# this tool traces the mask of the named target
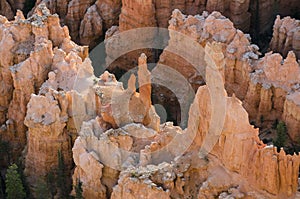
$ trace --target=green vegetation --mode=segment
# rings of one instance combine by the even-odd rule
[[[29,184],[28,184],[25,176],[23,170],[24,172],[24,167],[25,169],[24,165],[23,165],[21,160],[18,160],[17,167],[18,165],[18,170],[17,170],[20,176],[22,183],[23,184],[26,195],[27,196],[29,196],[30,195]]]
[[[79,178],[77,181],[76,187],[75,185],[75,190],[76,196],[75,194],[75,199],[83,199],[83,197],[82,193],[83,193],[82,187],[82,183]]]
[[[0,139],[0,160],[6,162],[10,162],[10,147],[11,149],[9,142],[2,140],[1,136]]]
[[[278,151],[279,151],[281,147],[284,147],[287,139],[287,132],[285,123],[281,121],[281,122],[278,123],[276,128],[277,134],[276,138],[274,142],[274,145],[277,147]]]
[[[5,189],[4,184],[0,175],[0,198],[5,198]]]
[[[69,194],[71,191],[69,186],[68,185],[67,180],[66,169],[63,155],[62,154],[61,150],[59,150],[58,153],[58,166],[56,174],[56,183],[60,196],[61,199],[65,199],[70,198],[69,195]]]
[[[260,117],[260,124],[262,125],[264,122],[264,116],[262,114]]]
[[[272,129],[276,129],[279,122],[277,118],[273,123],[272,125]]]
[[[37,183],[36,191],[35,189],[37,195],[36,196],[37,199],[40,199],[51,198],[50,195],[50,194],[47,183],[45,182],[41,179],[39,179]]]
[[[16,164],[12,164],[8,169],[6,175],[6,189],[7,199],[21,199],[25,198],[26,194],[24,190],[24,189],[20,176],[18,172],[18,167]]]
[[[55,196],[57,196],[61,199],[67,199],[71,198],[69,194],[71,191],[71,186],[67,186],[69,185],[68,181],[68,177],[66,173],[67,171],[65,164],[63,155],[60,149],[57,153],[58,166],[57,167],[52,169],[46,176],[46,181],[40,180],[38,181],[36,189],[36,197],[41,199],[46,198],[55,198]],[[79,195],[81,189],[81,182],[79,186],[79,184],[75,187],[76,189],[76,197],[77,195],[77,191]]]
[[[55,196],[57,192],[55,182],[56,181],[55,178],[55,173],[52,171],[51,171],[47,174],[46,179],[47,187],[49,192],[51,196],[51,198],[55,198],[53,197]]]

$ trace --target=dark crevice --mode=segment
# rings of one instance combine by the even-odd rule
[[[36,0],[26,0],[24,4],[23,13],[25,17],[34,7],[36,2]]]
[[[174,93],[170,90],[162,85],[158,85],[152,84],[152,95],[151,97],[152,103],[155,107],[157,112],[161,119],[161,123],[167,122],[168,121],[173,122],[173,124],[177,126],[180,125],[181,121],[181,110],[180,105],[175,93]]]
[[[271,19],[269,19],[267,27],[261,27],[261,23],[262,19],[262,12],[266,12],[265,10],[261,10],[260,6],[261,2],[260,0],[251,0],[250,2],[249,11],[251,14],[250,34],[252,39],[252,43],[256,44],[260,47],[260,51],[263,55],[269,51],[269,45],[271,41],[273,33],[273,26],[277,15],[280,15],[281,18],[288,16],[292,18],[299,19],[300,17],[300,8],[298,7],[292,8],[287,12],[288,11],[283,11],[280,7],[280,1],[278,0],[274,0],[274,4],[272,6],[272,12],[269,16],[271,15]]]

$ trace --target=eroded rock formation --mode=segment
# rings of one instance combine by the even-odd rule
[[[62,23],[67,25],[69,29],[72,40],[82,45],[89,45],[91,49],[96,46],[103,37],[103,33],[109,28],[114,25],[117,25],[121,7],[121,1],[119,0],[115,1],[111,0],[107,0],[103,1],[99,0],[86,0],[82,1],[76,0],[63,1],[57,0],[38,0],[36,3],[36,7],[44,2],[52,14],[57,13],[59,16]]]
[[[255,45],[250,43],[249,36],[234,28],[232,22],[225,18],[219,13],[215,12],[210,15],[206,13],[200,16],[193,17],[184,15],[177,10],[175,10],[170,21],[169,29],[182,33],[189,36],[190,40],[189,44],[196,42],[204,46],[207,42],[217,41],[221,43],[221,50],[223,54],[223,58],[219,58],[224,62],[224,70],[225,86],[227,91],[230,95],[234,94],[243,101],[243,105],[249,114],[249,119],[257,125],[264,127],[269,126],[276,120],[282,120],[288,124],[287,126],[293,141],[297,141],[295,134],[298,134],[298,126],[298,117],[295,113],[291,113],[291,109],[284,108],[285,104],[290,104],[293,98],[288,97],[290,95],[296,96],[299,88],[299,64],[293,52],[290,52],[285,60],[278,54],[267,53],[263,58],[259,59],[259,48]],[[185,56],[182,50],[186,48],[185,42],[178,42],[180,38],[175,34],[170,34],[170,39],[167,47],[161,55],[159,63],[170,67],[176,70],[187,79],[195,90],[203,83],[203,71],[184,57],[192,57],[194,51],[187,51],[191,55]],[[296,101],[293,101],[296,111],[298,106]],[[218,59],[214,59],[214,62],[218,62]],[[201,60],[196,59],[199,64]],[[291,99],[285,103],[287,98]],[[294,121],[293,125],[291,121]]]
[[[71,47],[66,46],[72,44],[68,35],[68,29],[60,26],[58,17],[50,15],[50,13],[42,6],[37,10],[37,14],[26,20],[21,12],[18,12],[15,21],[8,22],[3,16],[1,23],[1,46],[6,46],[6,48],[1,48],[1,83],[2,87],[1,102],[1,112],[2,138],[10,142],[16,158],[19,156],[26,142],[26,134],[27,129],[23,122],[25,118],[28,103],[32,93],[38,93],[39,89],[47,77],[52,65],[54,55],[53,48],[64,46],[70,53]],[[85,48],[77,47],[78,51],[83,54]]]
[[[279,16],[276,17],[275,23],[273,27],[273,36],[270,45],[270,49],[274,51],[275,52],[279,52],[285,56],[287,55],[289,51],[293,51],[296,55],[299,60],[300,56],[300,21],[292,18],[290,17],[286,17],[282,19],[281,20]]]
[[[223,13],[231,19],[237,27],[242,29],[245,31],[249,31],[250,23],[250,13],[248,13],[249,4],[250,0],[242,1],[198,1],[194,2],[188,1],[155,1],[149,0],[141,2],[139,1],[132,1],[124,0],[122,3],[122,11],[120,17],[120,31],[126,30],[132,28],[142,27],[157,26],[167,28],[168,24],[169,17],[174,9],[178,9],[187,14],[194,15],[202,12],[207,9],[210,12],[215,11],[219,11]],[[137,16],[140,16],[138,21]]]
[[[9,21],[4,17],[0,17],[0,44],[6,48],[0,48],[0,82],[1,86],[0,105],[1,139],[9,141],[13,149],[15,162],[26,144],[24,152],[25,172],[33,197],[39,180],[44,181],[47,174],[58,166],[58,152],[62,152],[68,172],[66,176],[71,176],[72,156],[76,166],[73,176],[73,185],[81,180],[84,198],[183,198],[187,197],[200,198],[226,197],[245,198],[293,198],[296,193],[300,159],[298,155],[286,155],[282,148],[279,153],[273,146],[267,146],[258,138],[258,130],[249,124],[249,118],[262,126],[267,122],[281,119],[287,124],[288,132],[293,142],[299,139],[300,122],[299,65],[293,52],[289,52],[284,60],[281,55],[269,53],[259,60],[258,46],[250,44],[250,38],[234,27],[232,22],[217,12],[193,16],[185,16],[178,10],[173,11],[169,24],[170,38],[167,47],[162,54],[158,65],[150,73],[147,68],[147,57],[145,53],[135,58],[137,69],[137,76],[131,74],[126,87],[112,74],[105,72],[97,79],[94,74],[87,48],[79,46],[72,42],[67,27],[61,27],[58,16],[50,14],[45,5],[39,4],[30,18],[26,19],[19,11],[14,21]],[[56,1],[48,1],[48,5],[53,5],[52,9],[66,15],[65,22],[72,21],[72,34],[86,42],[94,42],[102,31],[115,23],[110,14],[102,15],[98,8],[114,13],[106,5],[112,2],[95,1],[85,2],[73,0],[62,5],[72,5],[72,9],[60,9]],[[125,1],[119,29],[114,27],[111,31],[116,33],[138,27],[163,25],[165,18],[152,11],[159,8],[150,1],[145,1],[141,6],[142,23],[135,21],[131,16],[136,10],[131,1]],[[161,124],[152,102],[152,83],[165,85],[166,91],[159,86],[153,89],[162,98],[169,95],[165,102],[172,105],[178,102],[181,108],[190,112],[177,111],[176,107],[172,107],[176,119],[185,129],[175,126],[169,122]],[[230,8],[237,16],[246,12],[247,2],[231,1]],[[227,3],[209,2],[207,6],[212,9],[228,10]],[[195,1],[176,5],[192,12],[196,12]],[[199,57],[186,64],[185,57],[193,57],[194,46],[190,44],[197,44],[203,51],[195,51]],[[189,38],[182,40],[171,31],[176,31]],[[211,78],[212,73],[217,71],[218,79]],[[146,39],[152,40],[154,35],[150,33]],[[166,4],[167,9],[171,9],[170,4]],[[110,50],[117,50],[114,45]],[[196,91],[196,96],[189,94]],[[209,87],[214,83],[216,88]],[[223,90],[223,82],[227,91]],[[189,107],[192,99],[194,103]],[[132,66],[120,66],[128,68]]]
[[[269,198],[288,197],[293,197],[297,189],[297,180],[299,164],[299,156],[286,155],[282,149],[279,154],[275,148],[266,146],[258,139],[258,130],[249,124],[247,112],[243,108],[241,102],[235,96],[227,97],[226,92],[222,95],[226,103],[225,121],[220,134],[211,151],[202,158],[198,154],[201,147],[208,141],[204,138],[209,134],[212,111],[211,98],[207,85],[199,88],[194,101],[190,109],[188,127],[185,131],[168,123],[161,125],[159,131],[146,127],[141,124],[129,124],[117,129],[106,129],[107,127],[99,117],[84,124],[79,136],[76,140],[73,150],[74,158],[77,167],[73,176],[74,181],[82,179],[84,196],[88,198],[92,196],[99,196],[106,193],[102,186],[106,183],[103,174],[105,165],[121,172],[117,174],[110,198],[150,198],[154,197],[167,198],[182,198],[187,197],[204,198],[232,196],[238,198],[250,197],[257,198],[265,197]],[[182,155],[176,156],[183,149],[177,144],[172,143],[191,136],[195,138],[192,144],[185,148]],[[97,168],[99,175],[92,175],[87,168]],[[143,136],[144,141],[140,140]],[[265,165],[262,169],[261,165]]]
[[[86,47],[80,47],[71,41],[67,27],[61,27],[57,14],[52,16],[45,6],[41,5],[36,8],[35,14],[31,18],[25,19],[22,12],[18,12],[15,21],[8,22],[3,16],[1,20],[1,44],[8,48],[1,48],[1,88],[3,91],[1,95],[1,138],[9,142],[12,150],[13,159],[11,161],[17,162],[21,155],[22,151],[27,144],[25,152],[25,174],[28,178],[29,185],[32,191],[36,187],[38,178],[44,179],[49,172],[57,167],[58,161],[58,151],[60,151],[64,157],[66,168],[70,171],[72,163],[71,151],[72,145],[72,136],[76,138],[77,132],[74,120],[81,121],[95,115],[92,111],[85,111],[89,107],[84,105],[85,100],[73,88],[78,76],[86,74],[93,74],[93,69],[87,56],[88,50]],[[84,106],[77,109],[72,109],[72,103],[78,103]],[[67,172],[66,176],[70,176],[70,172]],[[80,114],[75,111],[80,109]]]

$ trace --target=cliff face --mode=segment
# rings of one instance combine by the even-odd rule
[[[6,1],[6,0],[2,0],[4,1],[1,1],[0,10],[0,14],[7,17],[9,19],[13,19],[14,15],[14,13],[13,9],[9,3],[9,2]]]
[[[244,0],[219,1],[213,0],[203,1],[205,0],[195,1],[170,1],[172,0],[164,1],[161,0],[155,1],[148,0],[143,2],[143,6],[139,1],[130,1],[124,0],[122,3],[122,10],[121,14],[120,27],[125,26],[124,31],[128,28],[134,28],[147,26],[155,24],[159,27],[168,28],[168,20],[174,9],[180,9],[184,14],[191,15],[199,14],[206,10],[210,12],[217,11],[221,12],[225,16],[227,17],[234,23],[235,27],[245,32],[250,32],[250,26],[258,33],[256,34],[264,33],[271,28],[276,14],[280,14],[284,16],[295,14],[299,8],[295,0],[284,1],[266,0],[260,0],[256,1]],[[286,6],[291,4],[291,7]]]
[[[283,116],[283,113],[287,111],[291,111],[290,109],[288,110],[284,107],[285,102],[289,95],[294,95],[294,93],[298,93],[299,75],[300,74],[299,67],[299,63],[296,62],[295,54],[292,52],[290,52],[285,60],[283,60],[282,56],[278,54],[273,54],[269,53],[264,56],[257,64],[255,72],[250,75],[251,79],[247,93],[244,101],[245,105],[245,108],[249,111],[250,117],[250,120],[254,120],[258,123],[262,123],[265,121],[275,121],[276,119],[286,121],[286,117]],[[295,134],[291,129],[288,131],[290,135]],[[289,121],[288,129],[295,124],[291,125]],[[295,106],[298,103],[294,100]],[[296,136],[292,136],[294,141],[297,141],[293,138]],[[284,113],[289,115],[290,113]]]
[[[206,1],[204,0],[194,1],[184,0],[186,1],[172,0],[164,1],[160,0],[152,1],[143,1],[143,5],[138,1],[123,1],[119,0],[115,1],[109,0],[102,1],[98,0],[89,0],[79,1],[69,0],[65,1],[57,0],[37,0],[35,6],[45,3],[53,15],[55,13],[59,14],[62,23],[68,25],[73,40],[82,45],[88,45],[92,48],[96,46],[103,37],[103,32],[110,28],[111,26],[119,24],[119,15],[121,11],[121,4],[123,9],[120,22],[125,24],[119,26],[124,30],[137,27],[151,26],[155,26],[167,28],[170,15],[174,9],[180,9],[184,14],[195,15],[201,13],[205,10],[210,12],[215,11],[219,11],[233,22],[236,28],[240,29],[245,32],[249,32],[258,35],[269,31],[272,25],[276,14],[284,16],[297,16],[299,8],[297,0],[278,1],[274,0],[260,0],[256,1],[244,0],[219,1],[213,0]],[[18,9],[27,13],[31,7],[32,2],[23,0],[13,1],[3,0],[0,6],[0,13],[9,19],[13,19],[14,15]],[[83,34],[83,30],[86,26],[88,16],[92,19],[87,30]]]
[[[28,4],[32,3],[25,0],[2,0],[0,4],[0,14],[6,17],[7,19],[12,20],[14,17],[17,10],[25,10],[26,12],[30,11],[27,9],[30,9]]]

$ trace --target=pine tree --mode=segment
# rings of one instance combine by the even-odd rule
[[[1,161],[2,159],[7,162],[10,162],[10,146],[9,142],[5,141],[4,142],[0,136],[0,157]]]
[[[67,181],[66,170],[64,160],[64,158],[61,151],[59,149],[58,154],[58,162],[57,175],[56,180],[57,184],[57,188],[61,191],[59,191],[60,195],[60,198],[65,199],[69,198],[69,194],[70,192],[67,185]]]
[[[16,164],[12,164],[8,169],[7,171],[6,178],[6,189],[7,199],[24,199],[26,195],[24,189],[19,173],[17,171],[18,168]]]
[[[55,176],[55,172],[51,171],[47,174],[46,178],[47,184],[47,186],[51,195],[51,198],[53,199],[55,196],[57,192],[56,187],[55,181],[56,182]]]
[[[82,187],[82,183],[79,178],[77,181],[76,187],[75,185],[75,190],[76,196],[75,194],[75,199],[83,199],[83,197],[82,193],[83,193]]]
[[[5,194],[4,191],[5,193],[4,187],[5,189],[4,184],[2,181],[2,177],[0,175],[0,198],[5,198]]]
[[[287,138],[287,134],[286,127],[285,123],[281,121],[277,125],[277,129],[276,127],[277,134],[276,138],[274,142],[274,144],[278,149],[279,152],[280,148],[285,146],[285,143]]]
[[[35,192],[36,190],[36,198],[39,199],[43,199],[50,198],[50,192],[48,188],[47,183],[46,183],[41,179],[39,179],[37,183],[37,186]]]

